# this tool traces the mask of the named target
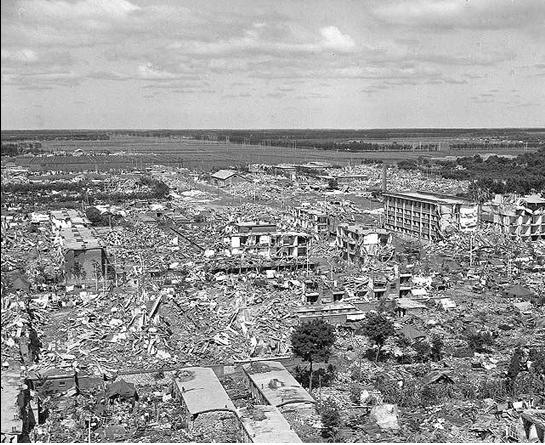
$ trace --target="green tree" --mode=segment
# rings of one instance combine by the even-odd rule
[[[341,420],[340,409],[336,402],[332,399],[328,397],[320,406],[320,411],[321,419],[323,427],[322,432],[322,436],[326,438],[333,439],[337,437],[340,428],[342,423]]]
[[[529,359],[531,362],[531,368],[532,372],[541,377],[545,378],[545,347],[539,347],[541,348],[532,349],[530,352]]]
[[[103,219],[101,212],[95,207],[87,207],[85,211],[87,217],[91,222],[94,225],[99,225],[102,223]]]
[[[386,341],[390,337],[395,333],[392,321],[385,315],[372,312],[367,314],[365,319],[361,327],[361,332],[376,344],[378,348],[375,361],[378,361],[380,352]]]
[[[434,334],[432,337],[431,342],[431,357],[433,361],[437,361],[441,360],[443,353],[444,342],[440,336],[438,334]]]
[[[295,355],[308,362],[310,366],[310,370],[309,391],[312,391],[313,363],[317,361],[327,361],[331,354],[331,349],[336,339],[334,327],[322,319],[317,319],[310,322],[300,324],[291,334],[291,340],[292,350]]]

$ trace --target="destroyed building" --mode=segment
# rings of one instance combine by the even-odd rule
[[[95,279],[105,273],[106,256],[103,243],[96,235],[92,229],[81,227],[70,227],[61,229],[57,238],[58,244],[63,260],[65,277],[68,282],[72,282],[77,279],[82,281]]]
[[[491,211],[487,219],[497,228],[502,232],[514,238],[519,238],[525,241],[535,241],[545,239],[545,199],[539,196],[535,195],[518,198],[514,200],[509,200],[498,194],[491,203]]]
[[[268,361],[262,361],[258,362],[252,362],[243,366],[244,378],[247,385],[250,389],[252,396],[261,404],[271,405],[279,408],[287,405],[308,404],[313,405],[316,403],[314,399],[287,370],[280,362]]]
[[[269,232],[263,231],[250,231],[248,232],[230,234],[225,240],[227,245],[226,250],[229,255],[256,254],[264,257],[268,259],[281,258],[306,258],[308,254],[309,235],[305,233],[295,232],[283,232],[273,231]]]
[[[358,225],[352,225],[345,223],[340,223],[337,227],[337,231],[336,244],[340,251],[341,257],[346,260],[354,262],[362,261],[369,256],[374,256],[378,254],[381,249],[391,245],[392,237],[390,233],[385,229],[373,228],[368,228]]]
[[[412,237],[430,240],[440,239],[449,234],[458,231],[472,231],[477,227],[478,219],[478,209],[477,205],[465,199],[457,197],[432,193],[415,192],[395,193],[384,193],[384,226],[388,229],[403,233]]]
[[[22,414],[25,405],[21,403],[23,396],[21,389],[20,376],[18,373],[2,370],[1,380],[2,384],[1,395],[1,443],[18,443],[29,430],[25,431],[25,423]]]
[[[289,179],[294,180],[296,179],[297,172],[296,167],[295,165],[289,164],[279,164],[271,167],[271,170],[273,174],[281,176],[284,176]]]
[[[50,211],[50,218],[53,230],[58,231],[62,229],[74,227],[87,227],[91,225],[90,220],[79,211],[72,209],[63,209],[63,210]]]
[[[215,173],[211,175],[211,180],[212,184],[221,187],[236,184],[248,181],[244,177],[237,172],[232,170],[220,170]]]
[[[253,405],[255,406],[242,408],[239,410],[242,429],[243,430],[242,439],[244,443],[300,443],[302,442],[298,435],[292,430],[290,425],[280,411],[275,406],[265,405]]]
[[[182,404],[190,432],[193,428],[194,423],[198,416],[214,412],[228,412],[236,414],[236,408],[223,387],[212,369],[203,367],[194,367],[181,370],[175,381],[175,394],[180,400]]]
[[[329,231],[329,217],[325,212],[304,207],[295,207],[292,212],[292,221],[296,227],[314,234],[323,235],[327,235]]]

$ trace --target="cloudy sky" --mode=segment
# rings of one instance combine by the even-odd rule
[[[48,128],[324,128],[545,126],[545,0],[284,0],[19,0],[2,0],[1,17],[1,129]]]

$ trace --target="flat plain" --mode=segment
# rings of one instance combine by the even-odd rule
[[[79,156],[63,156],[55,155],[36,157],[17,157],[16,164],[35,170],[61,170],[65,171],[106,170],[148,166],[158,164],[164,165],[181,166],[201,171],[206,171],[235,166],[251,164],[305,163],[313,161],[323,161],[341,165],[360,164],[366,160],[381,160],[392,163],[405,159],[412,159],[420,157],[465,156],[487,153],[514,155],[524,152],[521,148],[462,149],[464,150],[445,149],[438,151],[379,151],[357,152],[250,145],[192,140],[181,138],[171,138],[132,136],[115,136],[108,140],[91,141],[73,140],[60,140],[42,141],[43,150],[54,152],[63,151],[68,153],[80,149],[85,153]],[[110,152],[106,157],[98,153]]]

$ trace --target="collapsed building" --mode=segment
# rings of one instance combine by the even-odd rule
[[[491,203],[491,210],[486,219],[502,232],[514,238],[519,238],[525,241],[535,241],[545,239],[545,199],[535,195],[518,198],[514,200],[510,200],[501,195],[497,195]]]
[[[67,283],[72,283],[77,280],[82,281],[97,279],[106,274],[106,256],[104,244],[94,229],[90,227],[91,223],[81,212],[73,209],[64,209],[50,212],[51,228],[59,251],[59,255],[63,264],[65,278]]]
[[[473,231],[478,225],[478,206],[470,201],[459,197],[430,193],[417,192],[395,193],[384,193],[384,224],[385,228],[417,238],[432,240],[440,239],[449,234],[458,231]]]
[[[79,211],[72,209],[63,209],[63,210],[50,211],[50,220],[52,225],[52,229],[55,233],[63,229],[74,227],[89,227],[91,224],[90,220]]]
[[[310,236],[308,234],[299,232],[287,232],[277,231],[275,225],[252,223],[237,223],[235,226],[236,233],[229,234],[225,239],[227,255],[232,255],[253,254],[262,256],[268,259],[285,258],[306,258],[308,254],[308,248]]]
[[[236,417],[236,408],[223,387],[212,369],[203,367],[193,367],[181,370],[176,378],[174,387],[176,396],[180,399],[185,415],[189,430],[193,430],[194,424],[198,416],[206,415],[215,412],[222,412],[231,413]]]
[[[291,219],[295,226],[312,233],[320,235],[327,235],[329,232],[330,218],[325,212],[304,207],[297,207],[292,210]]]
[[[65,277],[68,283],[77,279],[84,280],[94,279],[105,273],[106,257],[103,243],[96,235],[92,229],[80,227],[63,228],[59,233],[58,241],[63,260]]]
[[[280,409],[289,405],[290,408],[304,410],[310,409],[314,411],[315,400],[287,370],[280,362],[270,361],[261,361],[257,362],[251,362],[242,366],[245,383],[247,384],[254,399],[260,404],[271,405]]]
[[[289,179],[294,180],[296,179],[297,173],[296,166],[292,164],[279,164],[271,167],[271,172],[275,175],[284,176]]]
[[[392,236],[387,230],[378,228],[368,228],[358,225],[352,225],[345,223],[341,223],[337,225],[336,238],[336,244],[340,251],[340,254],[343,259],[354,262],[362,261],[369,256],[376,256],[383,249],[391,246]]]
[[[248,182],[245,178],[236,171],[232,170],[220,170],[215,173],[211,175],[211,180],[212,184],[218,186],[222,187],[240,183],[243,182]]]
[[[242,432],[242,439],[244,443],[302,443],[301,439],[291,428],[288,422],[279,410],[275,406],[265,405],[256,405],[239,409]]]

